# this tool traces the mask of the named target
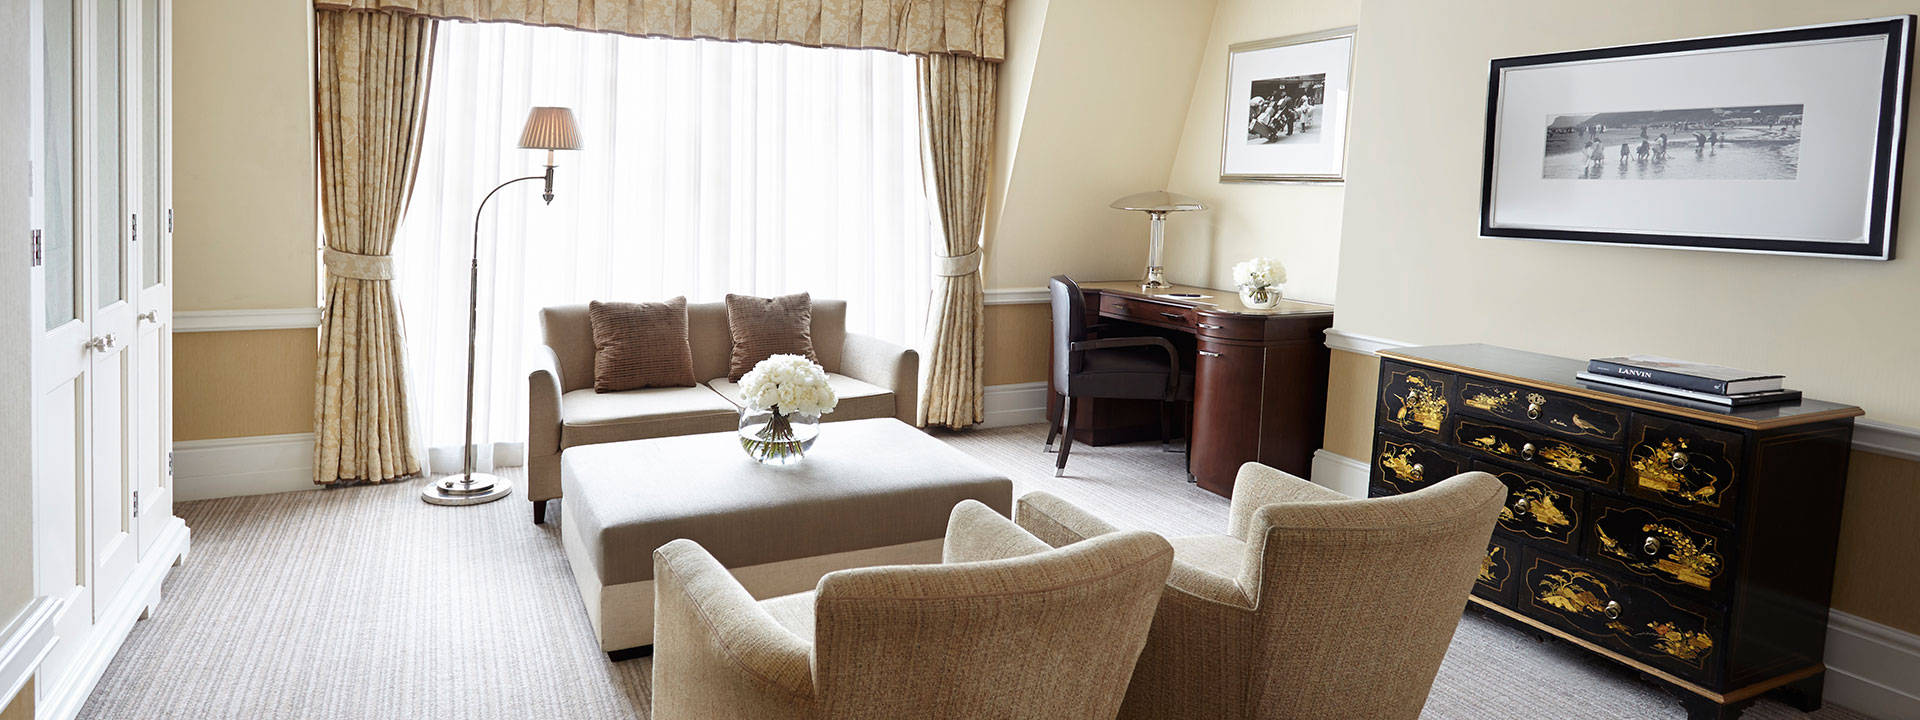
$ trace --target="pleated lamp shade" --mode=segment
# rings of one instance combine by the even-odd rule
[[[518,146],[523,149],[568,150],[580,150],[582,143],[581,136],[573,113],[569,107],[532,107],[529,113]]]

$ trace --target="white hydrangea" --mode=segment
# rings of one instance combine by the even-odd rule
[[[772,356],[760,362],[740,380],[741,399],[753,410],[818,416],[831,412],[837,405],[837,397],[830,385],[825,369],[802,356],[782,354]]]
[[[1286,283],[1287,275],[1284,265],[1270,258],[1254,258],[1235,265],[1233,269],[1234,282],[1238,287],[1249,288],[1268,287]]]

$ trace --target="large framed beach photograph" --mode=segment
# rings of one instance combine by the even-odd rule
[[[1892,258],[1914,39],[1914,17],[1901,16],[1835,24],[1497,60],[1491,66],[1481,213],[1482,236],[1888,260]]]
[[[1222,182],[1341,182],[1344,178],[1347,114],[1355,28],[1350,27],[1230,46],[1221,168]]]

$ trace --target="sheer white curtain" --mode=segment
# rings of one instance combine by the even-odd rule
[[[559,153],[555,200],[543,206],[538,180],[509,187],[490,202],[480,223],[480,281],[475,436],[483,463],[519,464],[527,429],[525,358],[541,339],[536,311],[543,306],[601,300],[722,299],[727,292],[772,295],[803,291],[849,301],[849,329],[910,345],[920,342],[929,293],[936,222],[925,193],[913,58],[887,52],[625,37],[517,25],[446,23],[440,31],[422,159],[409,211],[396,240],[396,282],[407,334],[415,413],[433,472],[458,472],[464,423],[469,258],[476,204],[499,181],[540,172],[545,153],[514,148],[529,106],[573,107],[584,134],[585,150]]]

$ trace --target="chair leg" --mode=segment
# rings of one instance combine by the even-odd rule
[[[1054,403],[1049,403],[1048,408],[1048,416],[1049,430],[1044,449],[1045,452],[1055,452],[1054,445],[1060,433],[1060,425]]]
[[[533,501],[533,523],[537,525],[544,524],[546,521],[547,500]]]
[[[1074,400],[1070,394],[1063,398],[1060,425],[1061,437],[1057,456],[1055,477],[1064,476],[1064,469],[1068,461],[1073,438]]]
[[[1163,452],[1172,452],[1171,445],[1171,433],[1172,419],[1171,402],[1163,400],[1159,404],[1160,426],[1160,436]]]

